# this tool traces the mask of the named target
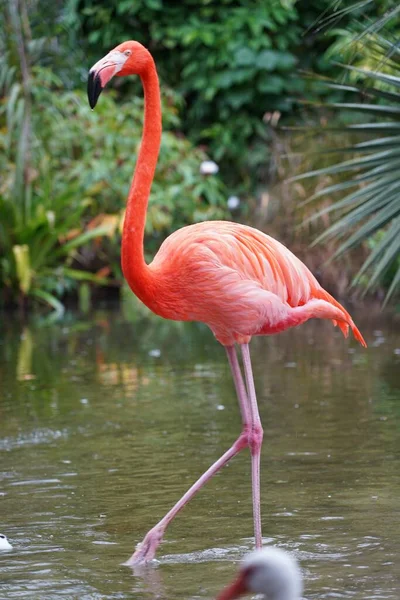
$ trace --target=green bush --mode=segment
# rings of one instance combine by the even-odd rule
[[[15,302],[18,298],[23,305],[28,297],[45,301],[60,311],[59,298],[79,287],[82,282],[106,283],[104,275],[120,279],[119,254],[121,222],[142,130],[143,100],[137,97],[117,106],[112,90],[105,92],[96,111],[90,111],[84,91],[65,91],[59,77],[44,67],[35,67],[32,72],[32,86],[31,143],[29,163],[20,168],[26,149],[20,146],[25,104],[20,85],[13,77],[4,59],[0,66],[3,98],[0,108],[0,170],[7,174],[0,188],[0,280],[3,302]],[[225,217],[226,197],[224,186],[219,178],[201,176],[199,168],[205,153],[171,130],[179,126],[176,95],[166,91],[163,97],[165,131],[163,135],[159,163],[151,196],[146,227],[148,248],[152,252],[171,231],[183,225],[209,218]]]
[[[322,84],[329,89],[341,90],[348,95],[348,102],[327,103],[322,106],[335,116],[323,129],[330,132],[331,141],[323,153],[329,164],[321,168],[316,168],[293,178],[297,181],[317,176],[316,190],[306,202],[319,203],[318,210],[314,210],[309,222],[329,219],[330,223],[314,242],[326,244],[333,240],[339,245],[331,258],[334,259],[360,246],[368,248],[369,254],[353,280],[353,284],[360,284],[365,293],[377,289],[381,284],[387,290],[386,301],[400,290],[400,197],[398,175],[400,164],[400,79],[399,75],[400,53],[396,38],[392,40],[382,33],[378,35],[370,31],[355,54],[358,66],[344,65],[342,83],[326,80]],[[353,116],[345,122],[340,118],[345,114]],[[322,128],[316,127],[316,133],[320,132]]]
[[[226,216],[226,191],[220,177],[200,175],[199,166],[206,157],[204,149],[221,164],[224,180],[234,185],[234,193],[254,191],[255,183],[269,179],[269,139],[263,117],[267,112],[294,114],[293,97],[310,92],[296,68],[331,69],[322,54],[336,39],[315,34],[314,22],[332,5],[325,0],[312,0],[303,3],[292,0],[219,0],[185,0],[179,3],[160,0],[122,0],[112,3],[101,0],[68,0],[64,3],[49,3],[42,0],[5,1],[0,8],[0,172],[0,302],[26,304],[28,299],[39,299],[62,311],[59,299],[73,291],[86,298],[89,283],[120,283],[119,244],[125,201],[140,139],[143,107],[138,78],[116,79],[114,90],[106,90],[94,113],[89,110],[84,92],[87,70],[103,53],[124,39],[139,39],[153,52],[163,84],[164,128],[161,151],[148,211],[146,249],[149,258],[165,236],[183,224]],[[368,11],[379,14],[394,0],[386,0],[377,7],[372,1],[357,3],[359,16]],[[309,97],[342,98],[346,89],[321,87]],[[333,10],[343,27],[351,10]]]
[[[304,3],[293,0],[219,0],[185,0],[179,3],[163,0],[122,0],[112,3],[102,0],[70,0],[63,13],[65,24],[73,30],[92,60],[97,60],[101,54],[125,39],[137,39],[151,50],[163,82],[180,93],[185,101],[182,114],[184,132],[195,143],[206,144],[213,159],[220,162],[225,180],[235,186],[235,192],[253,192],[255,184],[266,179],[269,172],[269,131],[262,117],[275,111],[290,116],[296,109],[295,98],[312,94],[301,75],[300,69],[315,69],[319,72],[331,74],[337,69],[323,54],[336,38],[330,31],[332,24],[340,23],[342,28],[354,17],[361,19],[382,10],[373,2],[358,3],[358,10],[354,13],[343,3],[332,3],[327,0],[308,0]]]
[[[294,97],[304,90],[304,82],[296,71],[297,66],[309,66],[311,59],[306,47],[300,49],[306,40],[302,36],[303,28],[323,10],[324,2],[315,0],[300,14],[300,5],[293,0],[271,0],[265,3],[254,0],[223,0],[216,2],[193,0],[182,2],[164,2],[160,0],[120,0],[117,4],[96,0],[81,0],[70,4],[65,13],[65,20],[76,29],[78,37],[84,39],[93,61],[124,39],[138,39],[152,51],[162,80],[181,94],[185,100],[183,123],[185,133],[194,141],[207,144],[212,157],[223,164],[225,175],[237,184],[254,180],[257,174],[253,169],[259,166],[267,167],[269,161],[266,127],[262,119],[265,112],[277,110],[283,112],[291,111]]]

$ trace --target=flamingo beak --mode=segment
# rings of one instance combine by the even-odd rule
[[[102,91],[111,78],[121,70],[125,63],[128,57],[120,51],[115,50],[110,52],[96,63],[89,71],[87,89],[89,104],[92,109],[96,106],[97,101]]]
[[[246,583],[246,578],[244,573],[240,573],[238,577],[228,586],[223,590],[220,593],[217,597],[217,600],[232,600],[249,592]]]

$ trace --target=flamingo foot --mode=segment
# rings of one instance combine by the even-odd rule
[[[158,547],[162,540],[164,532],[163,528],[156,526],[148,532],[141,543],[137,547],[135,551],[129,559],[122,565],[131,567],[144,564],[154,559]]]

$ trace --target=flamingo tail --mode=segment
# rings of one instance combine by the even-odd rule
[[[335,318],[331,318],[334,325],[339,327],[345,337],[348,337],[349,328],[351,328],[354,338],[364,347],[368,347],[361,333],[355,324],[350,315],[339,302],[323,289],[322,289],[315,293],[313,297],[326,301],[340,311],[339,315],[336,310]]]

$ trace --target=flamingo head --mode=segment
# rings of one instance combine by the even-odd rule
[[[146,71],[149,61],[153,61],[150,54],[139,42],[133,41],[126,41],[117,46],[101,59],[93,65],[89,72],[88,81],[88,96],[90,107],[94,108],[103,89],[113,76],[123,76],[131,74],[141,75]]]
[[[302,579],[301,572],[296,560],[285,551],[275,548],[266,548],[250,553],[243,561],[237,578],[219,594],[217,600],[231,600],[246,594],[263,594],[266,600],[300,600],[302,592]]]

